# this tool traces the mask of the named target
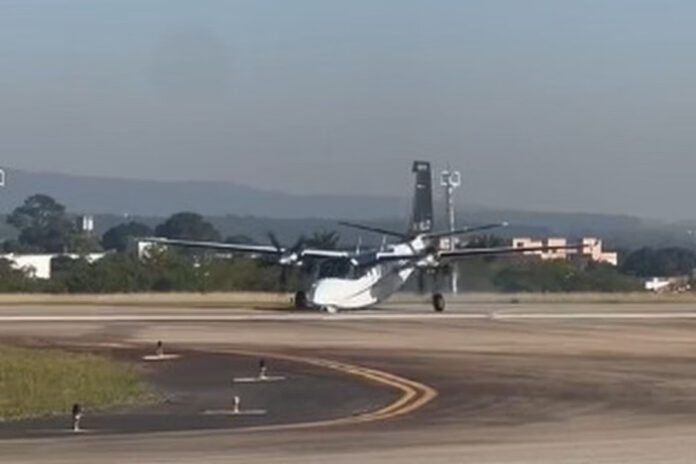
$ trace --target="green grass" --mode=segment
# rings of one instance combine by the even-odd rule
[[[74,403],[79,403],[86,409],[99,409],[117,405],[138,402],[148,397],[147,387],[142,383],[134,369],[100,356],[45,349],[32,349],[0,346],[0,420],[4,421],[69,412]]]

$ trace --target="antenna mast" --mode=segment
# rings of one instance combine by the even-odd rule
[[[454,190],[461,185],[461,176],[459,171],[452,171],[448,165],[448,168],[441,173],[441,186],[444,188],[446,201],[446,212],[449,222],[449,229],[452,233],[456,228],[454,201]],[[451,272],[451,289],[453,294],[458,293],[458,276],[456,266],[453,266]],[[449,250],[455,250],[455,236],[449,236]]]

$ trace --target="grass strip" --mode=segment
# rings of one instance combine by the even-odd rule
[[[97,355],[49,349],[20,348],[0,345],[0,421],[7,421],[69,412],[74,403],[78,403],[87,409],[101,409],[116,405],[129,404],[145,400],[148,396],[148,390],[133,367]]]

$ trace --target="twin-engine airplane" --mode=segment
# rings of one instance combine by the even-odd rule
[[[272,245],[254,245],[195,241],[161,238],[147,238],[139,241],[159,244],[246,254],[256,258],[272,258],[280,266],[299,266],[330,260],[347,262],[350,270],[341,276],[324,277],[316,276],[306,292],[302,290],[295,293],[295,304],[299,307],[316,308],[332,313],[345,309],[360,309],[374,305],[386,299],[400,289],[413,273],[419,270],[433,272],[444,269],[454,261],[475,256],[498,255],[544,250],[575,249],[579,246],[462,248],[453,250],[442,250],[439,243],[442,238],[469,234],[507,225],[507,223],[499,223],[444,232],[432,232],[433,216],[432,183],[430,163],[417,161],[412,165],[416,180],[410,229],[406,234],[370,226],[345,222],[341,225],[400,239],[396,244],[386,244],[379,250],[355,250],[351,251],[309,248],[304,248],[302,239],[292,248],[284,248],[271,236]],[[439,312],[445,310],[445,299],[441,293],[433,293],[432,302],[434,310]]]

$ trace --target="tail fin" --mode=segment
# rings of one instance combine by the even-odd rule
[[[432,186],[432,180],[430,163],[422,161],[414,161],[412,171],[415,175],[415,188],[413,200],[413,208],[410,229],[410,234],[415,235],[432,231],[433,225],[433,209]]]

